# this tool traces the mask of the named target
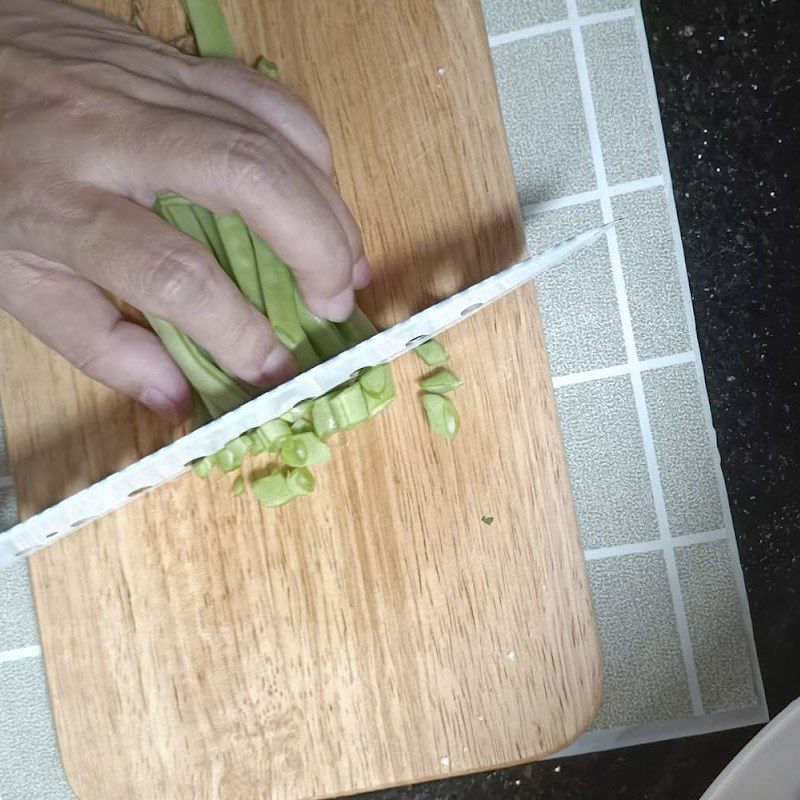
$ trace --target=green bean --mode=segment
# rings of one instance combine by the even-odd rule
[[[203,56],[234,59],[237,55],[225,18],[221,10],[218,0],[184,0],[184,4],[197,45],[198,52]]]
[[[339,429],[343,430],[354,427],[369,418],[369,414],[364,393],[361,388],[360,384],[356,382],[342,389],[333,392],[330,396],[330,407]]]
[[[231,268],[236,283],[243,294],[256,308],[265,313],[262,291],[256,266],[256,260],[253,245],[248,228],[238,214],[219,215],[215,213],[214,218],[222,241],[223,247]]]
[[[428,366],[437,366],[447,361],[449,356],[444,347],[435,339],[431,339],[415,348],[414,351]]]
[[[433,431],[452,440],[460,429],[460,422],[457,410],[449,399],[439,394],[427,393],[422,396],[423,406],[430,426]]]
[[[453,391],[462,385],[461,380],[450,371],[446,369],[438,371],[424,380],[420,381],[420,387],[429,392],[440,394]]]

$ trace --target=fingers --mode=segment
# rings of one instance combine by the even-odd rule
[[[92,46],[92,60],[82,60],[75,56],[60,69],[60,78],[65,82],[84,81],[103,89],[107,93],[121,95],[142,103],[216,118],[220,121],[266,135],[276,131],[331,180],[333,172],[332,156],[328,138],[313,114],[282,86],[261,75],[238,65],[210,59],[194,59],[178,65],[176,82],[167,82],[161,77],[142,74],[141,63],[175,61],[173,54],[154,53],[143,59],[141,46],[115,43],[106,47],[113,51],[114,61],[99,61],[97,33],[87,33],[61,37],[67,41],[58,45],[66,53]],[[241,102],[260,89],[267,98],[262,102]],[[246,89],[236,84],[257,84]],[[219,78],[223,75],[231,80],[226,84]]]
[[[44,343],[58,352],[88,376],[143,403],[157,413],[177,423],[187,418],[191,409],[191,393],[184,376],[153,333],[135,324],[124,321],[116,308],[96,286],[66,270],[27,254],[5,255],[1,265],[3,279],[0,283],[0,304]]]
[[[84,188],[70,199],[55,190],[43,201],[50,204],[33,223],[39,251],[46,258],[60,262],[140,309],[166,319],[208,351],[218,363],[254,386],[270,387],[287,380],[295,371],[293,357],[277,339],[264,316],[248,302],[219,266],[210,251],[193,239],[167,225],[149,211],[123,198]]]
[[[75,13],[57,36],[35,14],[24,16],[26,52],[43,52],[48,65],[55,54],[66,59],[49,82],[67,84],[50,87],[62,105],[60,118],[76,121],[85,134],[62,149],[68,160],[67,173],[78,181],[122,194],[149,208],[158,192],[175,191],[222,214],[237,210],[291,267],[310,310],[336,321],[350,315],[355,291],[369,281],[369,269],[358,227],[331,180],[330,145],[315,116],[280,85],[247,68],[221,60],[188,58],[117,23],[95,26],[95,15]],[[35,83],[43,68],[16,71]],[[23,137],[23,147],[29,155],[32,144]]]
[[[284,86],[249,68],[233,62],[216,59],[189,59],[189,69],[182,69],[179,74],[185,86],[194,90],[238,105],[278,132],[329,179],[333,174],[333,163],[330,142],[322,126],[314,114],[294,95]]]
[[[25,30],[25,46],[34,51],[40,50],[69,59],[63,66],[67,72],[79,73],[83,68],[91,72],[91,81],[101,83],[105,74],[116,82],[114,88],[121,92],[136,78],[143,82],[147,100],[155,101],[159,88],[170,89],[183,99],[175,107],[188,107],[203,114],[210,101],[222,102],[234,114],[243,113],[258,124],[269,127],[279,133],[325,174],[332,177],[333,169],[330,142],[318,119],[302,102],[285,87],[250,68],[232,61],[187,56],[122,24],[98,26],[96,13],[82,12],[78,15],[68,6],[68,13],[73,12],[70,26],[54,36],[43,20],[37,22],[34,16]]]
[[[261,134],[209,118],[198,119],[196,115],[160,109],[140,112],[131,126],[107,145],[112,151],[107,158],[87,160],[86,180],[93,183],[112,180],[109,190],[124,191],[146,206],[159,191],[172,190],[219,213],[239,212],[247,223],[291,266],[303,288],[308,306],[319,315],[336,320],[346,319],[353,307],[353,272],[364,253],[362,240],[354,219],[330,181],[283,138],[275,133]]]

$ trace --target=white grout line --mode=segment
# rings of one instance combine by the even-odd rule
[[[570,23],[577,22],[580,26],[584,26],[607,22],[611,22],[634,17],[636,10],[632,7],[605,12],[601,12],[580,16],[577,11],[577,7],[568,5]],[[575,14],[571,13],[574,8]]]
[[[664,555],[680,645],[685,667],[693,714],[698,717],[704,713],[697,672],[673,550],[668,545],[671,538],[663,490],[661,485],[653,438],[640,371],[633,367],[630,372],[634,401],[636,407],[661,540],[664,544]],[[571,32],[582,100],[604,222],[613,221],[613,215],[586,58],[580,20],[575,0],[567,0],[568,14],[572,23]],[[616,232],[612,227],[607,234],[613,276],[628,362],[634,366],[638,360]]]
[[[567,19],[548,23],[544,23],[530,27],[514,31],[489,36],[489,41],[490,47],[494,47],[503,45],[540,35],[568,30],[571,25]]]
[[[14,484],[13,485],[13,480],[12,476],[8,475],[0,475],[0,489],[7,488],[12,488]]]
[[[599,200],[599,194],[597,190],[589,191],[526,205],[522,207],[523,218],[527,219],[538,214],[561,209]]]
[[[697,354],[693,351],[686,351],[679,353],[645,360],[637,363],[639,371],[658,369],[690,363],[694,361]]]
[[[600,193],[597,189],[526,205],[522,209],[523,217],[527,219],[538,214],[599,200]],[[661,174],[649,177],[615,184],[608,186],[608,196],[616,196],[659,187],[665,185]]]
[[[638,2],[634,22],[638,37],[641,57],[644,67],[645,79],[660,165],[664,180],[668,216],[670,220],[686,321],[692,347],[695,353],[695,367],[708,434],[709,445],[717,456],[714,460],[714,468],[731,550],[734,585],[739,598],[741,618],[748,644],[749,657],[757,695],[761,704],[766,709],[766,697],[755,642],[747,595],[730,509],[730,503],[718,453],[716,434],[712,418],[697,334],[687,270],[675,203],[668,158],[661,120],[655,81],[641,9]]]
[[[608,192],[609,196],[616,196],[645,190],[664,186],[664,179],[662,175],[655,175],[649,177],[608,185]]]
[[[569,18],[541,24],[518,30],[489,36],[490,48],[545,34],[570,30],[572,22]],[[634,16],[634,9],[630,8],[587,15],[579,18],[582,25],[590,25],[605,22],[609,22],[632,17]]]
[[[595,548],[587,548],[584,552],[585,561],[593,561],[633,554],[653,552],[662,550],[668,547],[680,547],[719,541],[727,539],[728,533],[725,529],[671,537],[666,543],[662,538],[640,542],[635,542],[611,546]]]
[[[38,644],[31,646],[0,652],[0,663],[11,662],[23,659],[38,657],[41,655],[41,648]]]
[[[631,365],[627,363],[610,367],[596,369],[553,377],[552,382],[553,387],[557,389],[572,385],[626,375],[630,373],[631,369]]]
[[[668,367],[693,362],[696,353],[690,351],[679,353],[638,362],[628,363],[576,373],[572,373],[553,377],[552,382],[555,389],[587,382],[630,374],[634,370],[643,371]]]

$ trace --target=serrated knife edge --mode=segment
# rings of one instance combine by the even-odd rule
[[[439,334],[508,293],[531,281],[572,254],[602,237],[613,222],[575,236],[477,283],[422,311],[321,364],[113,474],[36,514],[0,535],[0,567],[49,545],[186,471],[191,461],[216,451],[238,435],[284,413],[302,400],[324,394],[344,382],[359,369],[392,360],[411,349],[423,340]]]

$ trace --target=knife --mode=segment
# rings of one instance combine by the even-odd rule
[[[44,510],[0,534],[0,568],[40,550],[185,472],[194,460],[216,452],[228,442],[245,432],[281,415],[303,400],[320,396],[346,382],[360,369],[391,361],[460,322],[506,294],[531,281],[572,254],[603,237],[614,222],[579,234],[455,294],[301,374],[153,453]]]

